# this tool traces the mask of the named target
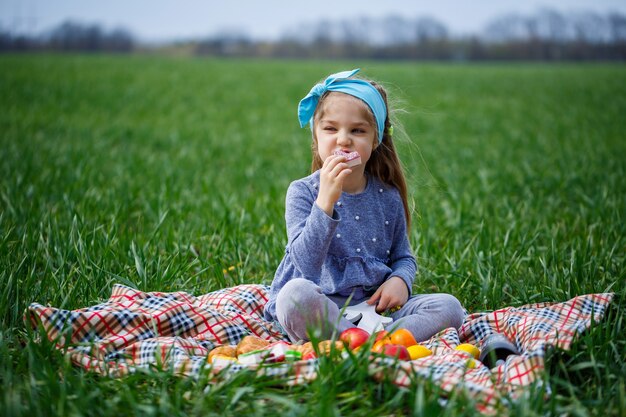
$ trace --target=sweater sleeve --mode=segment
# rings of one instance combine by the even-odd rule
[[[303,182],[297,181],[291,184],[287,192],[285,215],[288,239],[288,248],[294,266],[308,279],[320,277],[319,276],[335,231],[339,222],[338,214],[334,212],[332,217],[328,216],[324,211],[315,204],[315,196]]]
[[[409,297],[412,293],[412,288],[417,270],[417,264],[411,249],[408,237],[406,219],[404,213],[404,209],[401,203],[398,211],[396,210],[397,216],[397,220],[395,224],[394,237],[391,253],[391,267],[392,271],[389,277],[394,276],[398,276],[406,283],[409,293]]]

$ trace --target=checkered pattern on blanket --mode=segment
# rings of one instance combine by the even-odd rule
[[[590,326],[592,322],[597,322],[602,318],[613,297],[612,293],[580,295],[566,302],[531,304],[519,307],[509,307],[490,312],[477,313],[469,315],[458,332],[454,329],[445,329],[424,344],[433,351],[433,355],[410,362],[400,362],[395,377],[395,383],[402,386],[410,385],[411,378],[420,377],[429,379],[440,385],[443,390],[449,393],[462,388],[470,393],[476,402],[479,410],[487,414],[493,414],[504,396],[514,399],[520,395],[524,389],[534,383],[541,383],[540,376],[544,368],[544,359],[547,349],[553,347],[568,350],[576,337]],[[453,349],[461,343],[469,343],[480,346],[483,339],[494,333],[501,333],[515,343],[520,355],[508,356],[505,363],[495,368],[490,369],[476,361],[476,368],[468,367],[468,355]]]
[[[47,307],[34,303],[28,308],[32,325],[42,325],[50,340],[55,342],[59,349],[65,348],[73,362],[96,372],[119,376],[138,369],[147,369],[157,366],[183,374],[195,374],[205,365],[208,353],[216,346],[224,344],[237,344],[245,335],[254,335],[267,340],[283,340],[285,336],[272,324],[262,319],[263,309],[267,299],[268,287],[260,285],[244,285],[221,290],[197,297],[184,292],[165,293],[157,292],[144,293],[122,285],[115,285],[108,301],[91,307],[70,311]]]
[[[184,375],[196,376],[206,364],[206,357],[213,347],[223,344],[237,344],[245,335],[254,335],[270,341],[286,340],[286,336],[273,324],[264,320],[262,314],[269,287],[261,285],[242,285],[217,291],[198,297],[183,292],[165,293],[158,292],[144,293],[122,285],[115,285],[109,301],[87,308],[69,311],[32,303],[27,312],[33,327],[41,326],[59,349],[64,349],[75,364],[99,373],[120,376],[140,369],[163,368]],[[413,378],[425,378],[437,384],[447,393],[463,388],[473,396],[481,412],[494,413],[503,396],[516,397],[524,388],[537,381],[543,368],[546,349],[552,346],[567,350],[577,335],[602,318],[614,295],[610,293],[583,295],[562,303],[547,303],[505,308],[495,311],[468,315],[460,330],[446,329],[424,343],[435,354],[413,361],[396,363],[384,358],[373,361],[370,370],[375,378],[384,367],[386,376],[391,368],[394,382],[401,386],[408,386]],[[468,367],[468,356],[454,348],[465,341],[479,346],[483,339],[494,332],[502,333],[515,343],[522,354],[508,357],[505,364],[491,370],[476,361],[476,368]],[[277,377],[289,384],[299,384],[316,377],[316,360],[268,366],[233,365],[225,369],[211,369],[214,374],[223,376],[246,369],[254,369],[260,374]]]

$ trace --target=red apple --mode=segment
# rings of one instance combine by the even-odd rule
[[[353,350],[367,342],[370,336],[368,332],[360,328],[355,327],[344,330],[340,335],[340,340],[351,350]]]
[[[391,344],[387,344],[382,347],[381,352],[386,355],[396,358],[400,360],[411,360],[410,355],[406,347],[402,345]]]

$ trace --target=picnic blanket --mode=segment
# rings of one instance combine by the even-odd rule
[[[106,302],[78,310],[66,310],[33,303],[28,307],[27,318],[34,328],[43,329],[49,340],[66,353],[73,363],[93,372],[119,377],[138,370],[165,369],[181,375],[194,376],[207,369],[207,355],[214,347],[224,344],[236,345],[245,335],[253,335],[269,341],[287,341],[286,336],[273,324],[262,319],[269,287],[262,285],[241,285],[216,291],[197,297],[185,292],[142,292],[120,284],[114,285],[111,296]],[[392,369],[392,381],[399,386],[409,386],[414,378],[424,378],[440,386],[444,393],[451,394],[461,388],[474,399],[479,411],[492,415],[504,399],[517,398],[528,386],[541,381],[546,350],[552,347],[568,350],[579,334],[601,319],[613,297],[612,293],[582,295],[565,302],[531,304],[519,307],[507,307],[494,311],[469,314],[460,329],[445,329],[424,343],[434,354],[414,361],[395,361],[383,358],[372,361],[370,372],[375,379],[382,369]],[[213,367],[208,370],[217,378],[224,378],[233,373],[251,369],[259,374],[272,376],[286,384],[300,384],[317,377],[317,359],[268,366],[234,364],[227,367]],[[480,346],[481,341],[494,332],[503,334],[515,343],[521,354],[508,357],[505,363],[491,370],[477,361],[469,367],[467,354],[453,348],[465,342]]]

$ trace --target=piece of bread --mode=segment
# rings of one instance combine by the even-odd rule
[[[221,356],[235,358],[238,356],[236,351],[237,347],[232,345],[222,345],[216,347],[212,349],[208,356],[208,363],[211,364],[216,356]]]
[[[290,345],[290,349],[293,350],[300,352],[303,356],[307,353],[314,351],[314,350],[313,346],[311,342],[307,342],[301,345]]]
[[[241,340],[237,346],[236,350],[237,356],[243,354],[256,350],[265,349],[270,343],[268,341],[255,336],[248,335]]]

